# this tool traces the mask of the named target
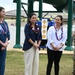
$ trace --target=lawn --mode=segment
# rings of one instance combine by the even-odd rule
[[[7,51],[6,67],[5,74],[6,75],[24,75],[24,65],[23,52],[15,51]],[[60,62],[60,75],[72,75],[73,67],[73,55],[72,54],[66,55],[68,54],[63,54]],[[39,75],[46,75],[46,71],[47,61],[47,55],[45,54],[40,54],[40,58],[39,67]],[[52,69],[52,75],[54,75],[54,69]]]

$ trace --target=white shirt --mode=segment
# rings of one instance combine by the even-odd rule
[[[54,50],[50,44],[51,43],[55,44],[54,45],[54,46],[59,47],[61,43],[65,45],[65,44],[67,37],[67,33],[65,29],[63,27],[63,36],[61,40],[57,40],[55,32],[56,32],[55,28],[53,27],[55,26],[53,26],[49,28],[47,38],[48,38],[47,45],[46,45],[49,49]],[[61,28],[61,26],[59,30],[57,30],[57,33],[58,38],[61,38],[61,32],[62,34]],[[58,51],[60,51],[64,50],[65,46],[64,46]]]

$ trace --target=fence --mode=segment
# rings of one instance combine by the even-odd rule
[[[10,32],[10,36],[9,47],[8,45],[9,48],[13,48],[13,47],[16,43],[16,26],[12,26],[14,25],[10,26],[9,27]],[[21,27],[20,38],[20,45],[23,46],[24,38],[25,40],[24,31],[24,26]],[[74,31],[75,29],[75,25],[72,26],[72,31]],[[67,30],[67,25],[64,25],[64,28]],[[66,32],[67,32],[68,31],[66,31]]]

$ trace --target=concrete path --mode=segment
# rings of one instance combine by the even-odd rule
[[[13,48],[7,48],[8,51],[18,51],[25,52],[21,49]],[[63,53],[64,54],[74,54],[74,53],[73,49],[72,51],[68,50],[64,50]],[[46,47],[43,51],[43,49],[40,49],[39,53],[42,54],[47,54],[47,50]]]

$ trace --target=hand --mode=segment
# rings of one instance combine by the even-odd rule
[[[65,45],[61,43],[59,47],[58,48],[60,49]]]
[[[32,45],[36,48],[39,48],[39,45],[35,43]]]
[[[2,44],[4,47],[8,47],[7,46],[9,43],[10,42],[6,42]]]
[[[58,51],[59,49],[59,47],[53,47],[54,51]]]
[[[75,32],[74,30],[73,36],[75,36]]]
[[[5,50],[5,47],[2,47],[1,50]]]
[[[63,47],[61,46],[57,47],[60,49]]]
[[[53,44],[55,43],[50,43],[50,44],[55,51],[58,51],[60,49]]]
[[[1,41],[0,39],[0,43],[1,45]]]
[[[0,40],[0,44],[4,47],[8,47],[6,46],[10,43],[8,41],[4,43]]]

